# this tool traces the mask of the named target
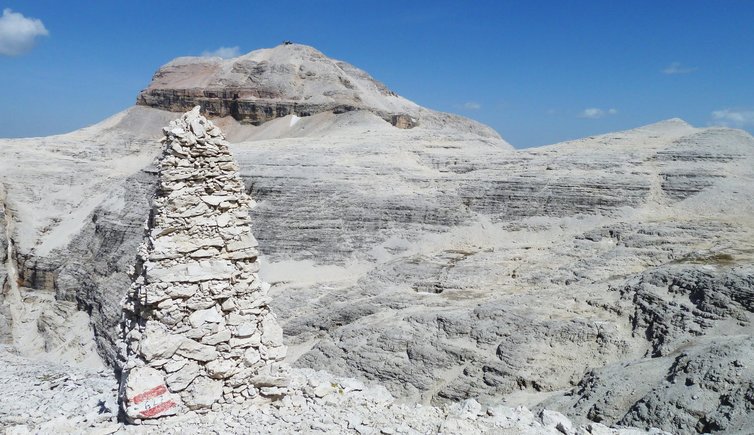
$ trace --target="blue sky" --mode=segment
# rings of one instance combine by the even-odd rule
[[[0,137],[38,136],[70,131],[97,122],[132,105],[157,68],[177,56],[196,55],[223,47],[238,47],[241,53],[276,45],[286,39],[316,47],[330,57],[344,60],[365,70],[403,96],[429,108],[462,114],[490,125],[516,147],[535,146],[647,124],[677,116],[697,126],[722,124],[754,131],[754,0],[514,1],[288,1],[262,2],[240,1],[0,1],[0,9],[12,9],[0,19],[0,77],[4,94],[0,100]],[[42,26],[19,27],[16,13],[41,21]]]

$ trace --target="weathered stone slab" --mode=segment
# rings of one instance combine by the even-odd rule
[[[169,332],[167,327],[161,323],[156,321],[147,321],[144,331],[143,330],[140,345],[140,353],[145,360],[149,361],[160,358],[170,358],[176,352],[185,339],[179,335],[176,335]]]
[[[161,265],[152,263],[147,266],[147,279],[151,282],[197,282],[211,280],[225,280],[229,279],[236,273],[236,269],[228,261],[220,260],[203,260],[201,261],[192,261],[188,263],[165,267]]]
[[[178,354],[187,358],[203,362],[207,362],[217,358],[218,354],[214,346],[204,345],[186,337],[177,351]]]
[[[123,401],[125,413],[130,420],[143,419],[150,419],[173,415],[181,410],[180,399],[169,391],[165,383],[161,371],[148,367],[137,367],[130,370],[126,378]]]
[[[223,382],[219,380],[214,380],[203,376],[196,378],[182,396],[184,402],[189,409],[194,409],[209,408],[221,398],[223,393]]]

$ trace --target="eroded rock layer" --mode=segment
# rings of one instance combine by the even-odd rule
[[[165,150],[159,162],[159,185],[147,226],[147,237],[140,249],[134,274],[135,279],[124,303],[124,373],[122,389],[125,411],[131,419],[156,417],[180,412],[183,406],[193,410],[207,408],[218,402],[240,402],[258,395],[273,396],[281,394],[285,381],[272,365],[284,357],[286,349],[282,342],[282,332],[268,306],[268,286],[258,278],[257,243],[250,231],[249,208],[252,202],[244,187],[220,129],[201,115],[198,106],[164,128]]]

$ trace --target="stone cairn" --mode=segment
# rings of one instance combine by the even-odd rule
[[[249,210],[252,200],[246,193],[235,162],[220,129],[201,115],[198,106],[164,128],[164,151],[159,161],[159,185],[133,274],[134,281],[125,299],[122,327],[123,339],[121,354],[122,371],[120,399],[125,416],[131,421],[177,414],[190,410],[202,411],[225,403],[277,399],[286,392],[287,379],[279,363],[285,356],[282,331],[268,305],[269,286],[258,279],[257,243],[250,231]]]

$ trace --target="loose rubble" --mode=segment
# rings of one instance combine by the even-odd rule
[[[15,350],[9,347],[0,345],[0,433],[9,434],[37,433],[44,434],[73,432],[77,430],[87,432],[84,428],[95,427],[100,428],[113,427],[115,431],[120,426],[117,420],[117,382],[111,370],[98,370],[26,358],[15,354]]]
[[[159,187],[147,225],[146,239],[140,248],[134,273],[135,279],[124,303],[123,331],[124,335],[122,390],[124,411],[130,420],[162,417],[191,410],[205,410],[217,403],[239,403],[259,397],[276,398],[284,393],[287,381],[281,367],[275,364],[285,358],[282,331],[268,305],[268,286],[258,278],[257,243],[250,231],[249,208],[253,202],[245,192],[235,163],[220,129],[200,115],[198,106],[164,128],[165,150],[159,162]]]
[[[596,422],[578,426],[561,414],[553,411],[533,412],[525,407],[483,406],[473,399],[443,407],[401,403],[382,386],[369,385],[353,379],[335,377],[325,372],[306,369],[290,369],[290,393],[278,401],[253,405],[232,403],[218,404],[203,412],[192,411],[179,415],[144,421],[143,425],[133,425],[117,422],[116,383],[111,373],[36,361],[10,354],[5,348],[0,348],[0,432],[8,435],[66,433],[97,434],[208,433],[237,434],[319,433],[336,434],[425,434],[431,433],[454,434],[481,433],[508,434],[573,434],[616,435],[663,434],[658,430],[643,431],[629,428],[612,429]],[[22,393],[25,400],[17,400]]]

